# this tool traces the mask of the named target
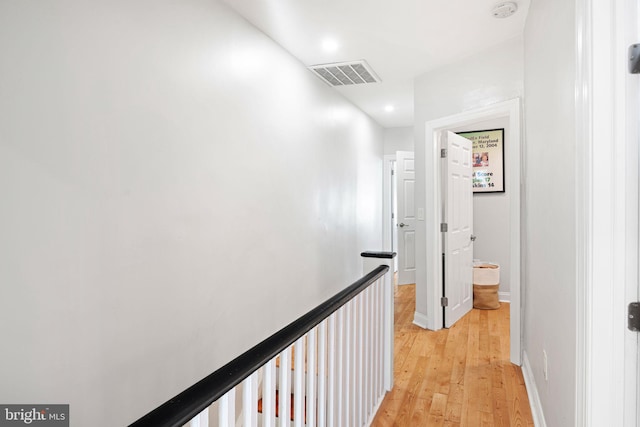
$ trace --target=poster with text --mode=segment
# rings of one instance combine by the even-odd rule
[[[504,129],[479,130],[478,131],[462,132],[458,134],[472,141],[473,185],[473,193],[480,193],[504,192]]]

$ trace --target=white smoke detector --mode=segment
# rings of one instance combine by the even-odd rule
[[[514,2],[503,2],[494,6],[492,10],[492,15],[496,18],[506,18],[512,16],[517,10],[517,4]]]

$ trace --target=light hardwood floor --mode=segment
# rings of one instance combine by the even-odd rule
[[[499,310],[472,310],[451,328],[434,332],[422,329],[412,324],[415,307],[415,285],[396,286],[395,313],[395,331],[394,388],[386,396],[372,424],[375,427],[398,426],[534,426],[521,369],[509,362],[509,304],[502,303]]]

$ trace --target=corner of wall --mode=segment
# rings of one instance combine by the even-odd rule
[[[414,318],[413,323],[414,324],[424,329],[428,329],[428,317],[425,315],[416,311],[414,314]]]

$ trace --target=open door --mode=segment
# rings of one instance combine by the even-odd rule
[[[443,142],[441,146],[447,150],[443,154],[443,170],[444,174],[443,185],[444,208],[442,229],[444,246],[444,282],[443,287],[444,325],[447,329],[473,308],[473,234],[472,151],[472,141],[448,131],[443,134]]]
[[[396,218],[398,246],[397,250],[398,256],[398,285],[415,283],[416,260],[415,253],[415,206],[414,202],[415,180],[414,153],[410,152],[398,151],[396,155],[396,172],[397,218]]]

